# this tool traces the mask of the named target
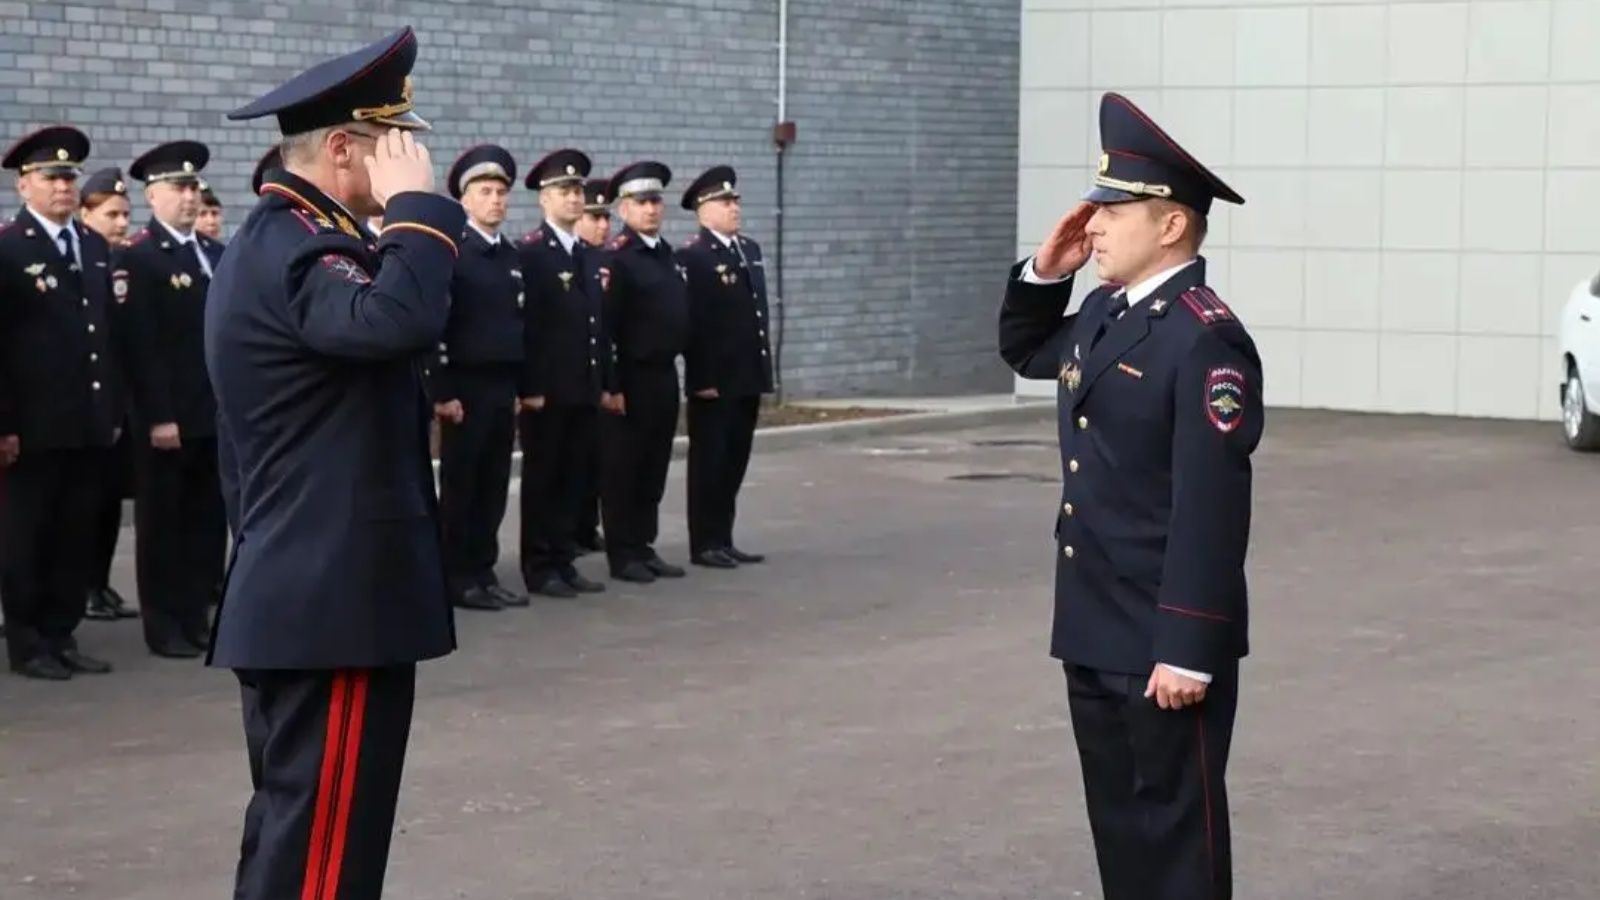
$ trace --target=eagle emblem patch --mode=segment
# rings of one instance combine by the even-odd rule
[[[1206,377],[1204,392],[1207,418],[1218,431],[1229,434],[1243,422],[1246,384],[1243,373],[1234,368],[1218,367],[1209,370]]]

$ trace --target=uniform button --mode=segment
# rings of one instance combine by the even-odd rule
[[[758,310],[756,314],[758,319],[764,318],[764,314]]]
[[[1063,511],[1065,515],[1071,517],[1074,513],[1074,506],[1070,503],[1065,503],[1063,506]]]
[[[589,323],[592,325],[596,323],[596,317],[590,315],[589,319]]]
[[[82,304],[85,308],[89,306],[89,302],[87,298],[83,298],[82,300]]]
[[[1075,551],[1073,547],[1069,545],[1063,547],[1062,551],[1064,556],[1069,559],[1073,558],[1075,555]]]
[[[768,351],[766,349],[762,349],[761,354],[762,356],[766,356],[768,355]]]
[[[597,338],[591,336],[590,341],[591,341],[591,345],[593,345],[597,344]]]
[[[760,338],[766,338],[767,336],[765,331],[761,330],[759,334]]]
[[[97,381],[92,383],[92,389],[98,392],[101,388],[101,383]]]
[[[91,352],[89,356],[90,361],[94,362],[98,360],[98,353]]]
[[[87,331],[90,333],[94,333],[96,329],[92,323],[87,326]]]
[[[1074,459],[1069,461],[1068,468],[1070,472],[1075,473],[1079,471],[1079,464],[1077,460]]]
[[[1089,423],[1087,417],[1080,416],[1077,422],[1078,428],[1081,430],[1087,429]]]

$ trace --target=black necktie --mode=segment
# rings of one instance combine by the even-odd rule
[[[1129,308],[1129,302],[1125,291],[1119,291],[1110,301],[1105,314],[1100,323],[1089,344],[1091,350],[1104,335],[1114,321]]]
[[[58,234],[59,250],[64,260],[70,265],[75,266],[77,261],[74,251],[73,233],[70,228],[63,228]]]

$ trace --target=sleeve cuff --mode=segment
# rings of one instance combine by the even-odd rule
[[[403,234],[423,234],[441,241],[454,256],[458,253],[456,239],[464,230],[466,223],[466,213],[458,202],[441,196],[412,191],[396,195],[390,199],[384,211],[384,226],[379,239],[393,239]]]
[[[1209,684],[1213,678],[1210,674],[1161,663],[1162,666],[1170,671],[1188,678]]]
[[[1019,279],[1030,284],[1042,285],[1059,284],[1072,278],[1072,274],[1052,279],[1046,279],[1037,274],[1034,267],[1034,257],[1030,256],[1024,263]]]

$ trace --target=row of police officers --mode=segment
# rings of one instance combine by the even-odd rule
[[[485,144],[465,151],[448,171],[446,188],[467,214],[451,276],[449,320],[439,342],[418,361],[439,427],[440,535],[450,598],[459,607],[488,610],[529,604],[529,593],[566,598],[605,590],[575,566],[582,554],[603,549],[611,578],[639,584],[686,574],[656,552],[659,512],[685,392],[689,437],[688,517],[691,563],[722,570],[763,560],[734,543],[733,523],[762,395],[773,387],[763,261],[758,244],[740,234],[740,198],[733,169],[717,165],[697,177],[680,197],[701,228],[677,249],[659,234],[671,170],[655,160],[627,165],[608,178],[593,178],[591,158],[574,148],[554,151],[532,165],[520,184],[537,195],[543,224],[516,241],[502,232],[519,173],[511,152]],[[3,164],[16,172],[24,207],[0,233],[0,456],[9,486],[0,576],[10,668],[23,676],[54,681],[111,668],[78,648],[76,629],[83,618],[141,618],[146,645],[158,657],[193,658],[206,652],[228,547],[213,390],[204,359],[203,322],[211,280],[223,257],[220,204],[202,178],[210,149],[190,140],[159,144],[122,170],[105,168],[78,182],[91,142],[81,130],[54,126],[26,136],[9,150]],[[497,580],[498,534],[508,501],[514,444],[521,447],[519,586]],[[135,509],[137,611],[108,582],[125,497]],[[251,187],[271,192],[284,163],[276,146],[258,164]],[[142,182],[152,218],[131,234],[128,180]],[[339,213],[361,240],[376,240],[378,216],[363,225]],[[624,222],[611,236],[613,206]]]

